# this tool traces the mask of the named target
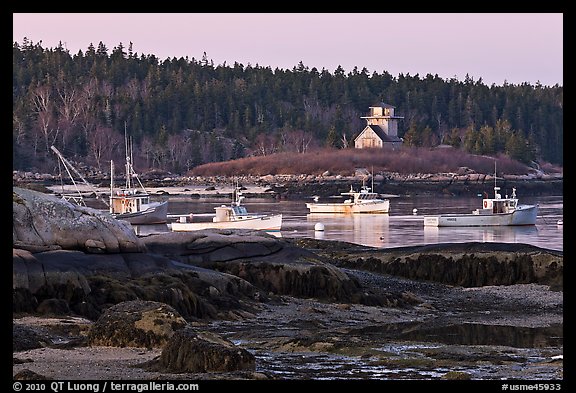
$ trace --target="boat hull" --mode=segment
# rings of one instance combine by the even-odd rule
[[[384,200],[382,201],[375,202],[357,203],[307,203],[306,205],[310,213],[314,214],[319,213],[342,214],[350,214],[365,213],[369,214],[382,213],[389,213],[389,200]]]
[[[282,214],[268,216],[235,220],[231,221],[209,222],[174,222],[170,224],[172,231],[182,232],[185,231],[193,231],[205,229],[245,229],[262,230],[268,232],[278,232],[281,230],[282,220]]]
[[[486,214],[447,214],[431,216],[424,216],[424,226],[435,227],[460,227],[483,226],[512,226],[535,225],[537,217],[538,209],[537,205],[521,205],[514,212],[508,213]]]
[[[168,201],[161,201],[145,210],[140,211],[131,213],[116,214],[114,217],[119,220],[124,220],[136,225],[159,224],[166,223],[167,221]]]

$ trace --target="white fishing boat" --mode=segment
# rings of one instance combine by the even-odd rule
[[[126,140],[126,179],[124,187],[117,190],[114,189],[114,164],[111,160],[111,182],[110,187],[109,210],[110,214],[117,219],[124,220],[136,225],[149,224],[161,224],[167,222],[168,200],[158,201],[152,201],[151,197],[142,184],[132,165],[132,152],[131,145]],[[136,179],[140,188],[134,186],[132,179]]]
[[[234,191],[233,201],[230,206],[224,205],[215,208],[215,215],[211,221],[202,220],[202,216],[195,216],[194,214],[177,216],[178,220],[169,224],[172,231],[193,231],[205,229],[248,229],[261,230],[272,233],[276,232],[280,232],[282,224],[282,214],[269,214],[249,213],[245,206],[240,205],[244,198],[240,190],[237,186]]]
[[[516,188],[512,188],[512,194],[509,198],[507,194],[503,199],[499,192],[500,188],[496,186],[494,188],[494,198],[483,198],[482,207],[474,210],[470,213],[456,214],[445,214],[424,216],[424,227],[461,227],[484,226],[516,226],[535,225],[538,211],[538,205],[532,205],[520,204],[516,194]]]
[[[310,213],[352,214],[361,213],[368,213],[372,214],[379,213],[389,213],[389,200],[380,198],[379,194],[372,192],[370,188],[364,185],[363,185],[360,191],[356,191],[352,188],[347,192],[340,194],[343,196],[351,196],[342,202],[330,203],[324,203],[318,202],[317,196],[314,203],[306,203],[306,207],[309,209]]]

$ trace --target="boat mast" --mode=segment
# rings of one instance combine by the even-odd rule
[[[241,202],[244,198],[244,196],[242,196],[242,192],[239,185],[239,182],[236,178],[234,181],[235,184],[233,192],[233,205],[240,206]]]
[[[110,181],[110,204],[109,209],[111,214],[113,214],[114,213],[113,202],[112,198],[114,194],[114,165],[113,160],[110,161],[111,167],[110,165],[111,170]]]
[[[501,189],[496,185],[497,179],[497,175],[496,166],[497,162],[498,161],[494,160],[494,168],[495,166],[494,175],[494,197],[495,199],[499,199],[499,196],[498,191]]]
[[[125,123],[125,152],[126,160],[125,158],[126,164],[125,163],[126,181],[126,189],[130,190],[132,185],[131,184],[131,174],[130,170],[131,166],[131,153],[129,147],[128,139],[127,135],[126,122]]]
[[[145,194],[148,194],[148,192],[140,180],[132,165],[133,159],[133,151],[132,138],[127,136],[126,123],[125,121],[125,146],[126,162],[126,189],[131,190],[132,186],[133,188],[132,179],[133,175],[137,180],[138,184]]]

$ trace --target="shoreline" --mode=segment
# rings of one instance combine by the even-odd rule
[[[368,180],[365,175],[346,176],[277,175],[245,176],[229,177],[221,176],[199,177],[170,177],[151,179],[145,178],[141,181],[149,194],[161,196],[230,197],[236,185],[241,187],[247,197],[258,197],[282,199],[306,199],[313,195],[325,197],[348,191],[351,187],[358,188]],[[490,175],[425,174],[405,175],[390,175],[375,175],[373,180],[368,178],[376,193],[389,196],[433,196],[437,195],[450,196],[476,195],[485,192],[492,194],[495,182],[505,193],[510,192],[514,186],[519,196],[563,195],[563,174],[557,174],[537,176],[533,175],[507,175],[495,178]],[[102,196],[108,196],[110,192],[109,179],[103,178],[87,179],[91,185],[67,181],[63,188],[60,182],[49,175],[27,174],[18,173],[13,175],[13,186],[33,189],[44,192],[60,193],[82,193],[86,195],[93,193]],[[116,188],[124,182],[120,179],[115,184]]]

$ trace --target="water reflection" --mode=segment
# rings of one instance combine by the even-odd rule
[[[398,338],[404,340],[416,341],[437,342],[452,345],[497,345],[514,347],[519,348],[530,348],[561,347],[563,344],[563,324],[558,324],[551,326],[530,328],[526,327],[510,326],[490,325],[471,323],[458,324],[433,328],[423,328],[413,331],[403,332]]]
[[[450,242],[455,238],[461,239],[466,238],[471,239],[468,241],[485,242],[498,242],[521,243],[526,243],[530,237],[538,236],[538,228],[535,226],[513,226],[491,227],[467,227],[463,228],[457,227],[432,227],[426,226],[424,229],[424,239],[425,243],[439,243]]]
[[[451,227],[423,227],[423,216],[454,210],[454,205],[463,211],[469,211],[478,206],[478,198],[446,197],[433,198],[425,197],[398,197],[390,198],[390,214],[310,214],[306,206],[306,200],[298,201],[275,200],[251,198],[244,202],[249,211],[264,213],[283,213],[282,237],[291,238],[305,237],[350,242],[373,247],[398,247],[449,242],[506,242],[523,243],[554,250],[563,250],[563,225],[558,225],[558,221],[563,218],[563,196],[550,196],[546,197],[526,199],[525,203],[538,203],[540,207],[536,226],[515,227],[469,227],[465,228]],[[169,214],[212,213],[215,206],[222,204],[221,200],[201,200],[188,198],[169,200]],[[147,226],[135,226],[136,233],[140,236],[169,231],[166,224]],[[324,231],[314,230],[317,223],[324,224]],[[417,209],[417,214],[413,214],[413,209]]]
[[[292,352],[263,350],[257,346],[253,350],[258,360],[258,371],[268,372],[284,378],[303,379],[339,379],[344,378],[367,379],[422,379],[439,378],[455,367],[473,375],[483,375],[483,379],[498,378],[495,373],[499,371],[506,375],[505,367],[525,367],[527,362],[545,360],[541,352],[536,352],[532,349],[543,349],[551,354],[562,354],[563,338],[563,324],[535,328],[467,323],[429,327],[427,322],[406,322],[380,325],[366,326],[346,331],[347,340],[341,340],[339,349],[341,353]],[[345,355],[349,350],[345,342],[354,347],[355,354],[367,354],[363,356]],[[458,346],[475,346],[474,350],[458,350]],[[250,347],[250,342],[244,342],[243,345]]]
[[[314,223],[314,227],[318,223],[323,223],[324,231],[315,231],[314,236],[317,239],[323,239],[327,227],[332,232],[350,232],[350,235],[346,241],[354,243],[363,244],[381,245],[384,242],[388,243],[389,233],[389,214],[328,214],[307,214],[306,221]]]
[[[166,223],[162,224],[158,224],[136,225],[132,225],[136,235],[141,237],[170,231],[169,226]]]
[[[167,232],[171,232],[170,224],[165,223],[163,224],[147,224],[143,225],[133,224],[132,226],[137,236],[142,237]],[[267,233],[276,237],[281,238],[283,234],[279,231],[272,231]]]

